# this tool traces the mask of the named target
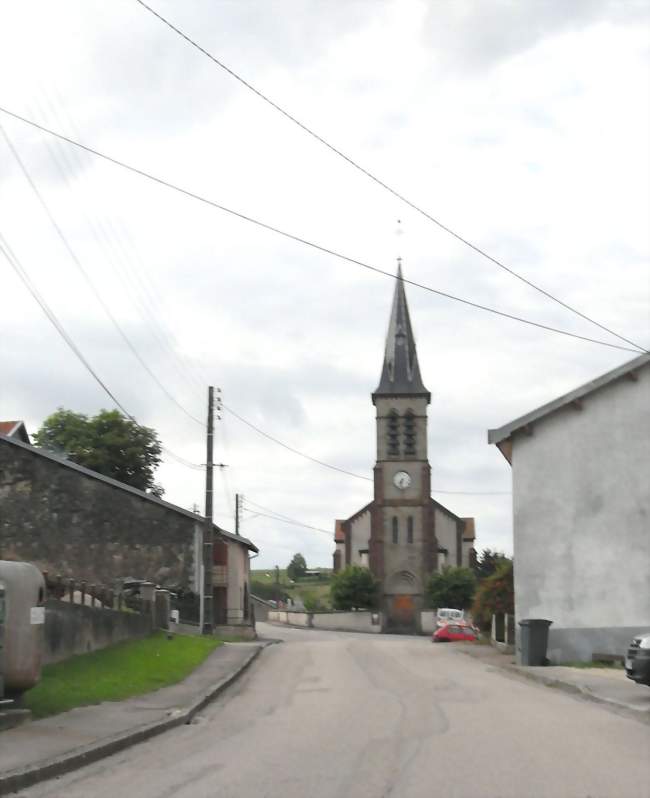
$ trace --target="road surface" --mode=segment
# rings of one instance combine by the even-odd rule
[[[263,636],[284,638],[284,643],[267,648],[244,676],[191,725],[181,727],[79,771],[19,793],[32,798],[316,798],[641,798],[650,794],[650,727],[578,698],[512,676],[465,655],[450,645],[432,645],[427,638],[382,636],[285,629],[258,624]]]

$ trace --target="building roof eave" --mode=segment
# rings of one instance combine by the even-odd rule
[[[514,420],[499,428],[488,430],[488,443],[497,445],[511,438],[514,433],[520,430],[531,431],[533,424],[560,409],[571,404],[578,406],[581,399],[623,377],[632,376],[637,370],[650,364],[650,353],[640,355],[640,356],[561,396]],[[504,452],[503,448],[499,446],[506,459],[510,462],[511,458]]]

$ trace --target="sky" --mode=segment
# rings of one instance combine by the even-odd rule
[[[324,3],[317,0],[151,0],[153,7],[237,74],[416,205],[535,284],[634,342],[649,347],[649,3],[600,0],[454,0],[352,0]],[[207,385],[219,387],[225,406],[287,445],[359,476],[347,475],[303,459],[262,436],[224,409],[216,433],[216,522],[233,530],[234,492],[245,495],[242,532],[261,548],[256,567],[284,566],[300,550],[311,567],[331,565],[334,518],[346,518],[370,500],[376,441],[371,394],[379,381],[394,280],[266,230],[83,152],[0,112],[0,123],[73,252],[66,249],[5,140],[0,134],[0,231],[34,285],[105,385],[138,422],[157,430],[166,449],[194,464],[204,463]],[[394,274],[398,255],[407,279],[514,315],[614,344],[627,345],[509,275],[412,209],[313,139],[132,0],[42,0],[0,4],[0,106],[245,215]],[[635,353],[590,343],[482,312],[416,287],[406,286],[423,380],[430,391],[429,446],[434,497],[458,515],[476,518],[477,547],[512,552],[511,472],[498,450],[487,444],[487,432],[635,357]],[[0,256],[0,419],[24,419],[31,433],[59,406],[92,415],[115,405],[61,339],[7,261]],[[204,475],[167,455],[157,474],[167,500],[186,508],[203,505]],[[318,529],[308,529],[266,517],[279,514]]]

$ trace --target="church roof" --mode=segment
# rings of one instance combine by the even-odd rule
[[[386,342],[384,361],[379,385],[373,394],[373,400],[379,396],[394,396],[401,395],[408,396],[425,395],[430,402],[430,393],[423,384],[420,373],[416,350],[415,339],[410,320],[401,267],[401,263],[398,267],[396,284]]]

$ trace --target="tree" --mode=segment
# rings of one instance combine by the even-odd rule
[[[446,567],[442,571],[432,574],[426,589],[431,606],[436,608],[445,607],[465,610],[471,606],[476,588],[476,578],[470,568],[456,567]]]
[[[357,565],[350,565],[335,574],[332,580],[330,588],[330,595],[333,607],[338,610],[365,609],[372,609],[376,607],[379,593],[379,583],[368,569]]]
[[[492,615],[504,613],[514,614],[514,589],[513,566],[512,560],[506,558],[503,562],[499,564],[495,573],[483,580],[478,586],[472,610],[473,619],[482,629],[488,629],[491,623]]]
[[[304,557],[301,553],[297,553],[293,557],[287,569],[287,575],[291,580],[296,581],[302,577],[303,577],[307,569],[306,561]]]
[[[499,566],[504,562],[510,560],[505,554],[486,548],[478,555],[473,569],[476,576],[479,581],[488,577],[495,573]]]
[[[165,492],[154,480],[154,473],[161,460],[161,445],[155,430],[140,426],[117,411],[103,410],[93,417],[60,408],[45,420],[34,437],[36,445],[66,458],[75,463],[126,484],[160,497]]]

